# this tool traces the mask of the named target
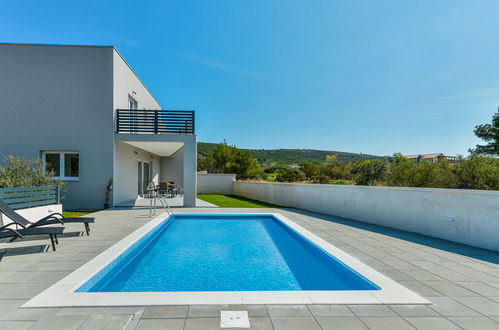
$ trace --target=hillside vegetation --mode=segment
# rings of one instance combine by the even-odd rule
[[[297,164],[305,162],[324,163],[327,155],[333,155],[337,156],[337,160],[341,162],[348,162],[356,159],[361,160],[366,160],[385,157],[359,153],[354,153],[334,151],[307,149],[240,149],[243,150],[248,150],[252,156],[260,163],[270,163],[293,164]],[[212,143],[198,142],[198,153],[204,156],[216,150],[218,143]]]

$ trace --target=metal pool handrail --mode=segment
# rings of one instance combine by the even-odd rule
[[[174,216],[174,214],[164,196],[154,196],[150,199],[149,216],[150,217],[153,215],[155,215],[156,205],[156,199],[160,199],[159,200],[165,210],[165,212],[172,216]]]

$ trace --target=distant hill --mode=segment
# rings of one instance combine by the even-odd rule
[[[307,149],[248,149],[251,153],[253,157],[257,159],[261,163],[268,162],[278,162],[286,164],[296,164],[307,161],[320,163],[325,162],[326,155],[336,155],[340,161],[350,161],[356,159],[365,160],[377,158],[384,158],[384,156],[378,156],[360,153],[354,153],[334,151]],[[217,143],[212,143],[198,142],[198,153],[204,156],[208,153],[215,150],[218,145]]]

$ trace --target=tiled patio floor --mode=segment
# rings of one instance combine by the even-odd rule
[[[219,329],[219,314],[221,310],[249,310],[251,329],[415,329],[499,329],[499,253],[466,246],[423,236],[297,210],[255,209],[220,209],[212,208],[178,209],[177,212],[278,212],[428,299],[432,305],[268,305],[222,306],[216,305],[111,307],[101,308],[66,308],[24,309],[18,307],[34,296],[148,221],[146,209],[122,209],[97,212],[90,237],[75,236],[82,226],[68,224],[66,237],[61,238],[56,252],[42,252],[49,240],[26,240],[12,244],[0,243],[0,249],[9,248],[8,254],[0,264],[0,329]]]

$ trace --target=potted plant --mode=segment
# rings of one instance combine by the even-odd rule
[[[108,182],[106,189],[105,196],[105,198],[104,209],[108,209],[110,206],[109,201],[110,203],[110,198],[112,189],[112,185],[113,181],[111,178]]]

